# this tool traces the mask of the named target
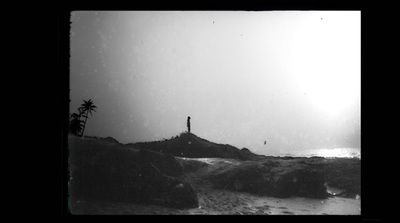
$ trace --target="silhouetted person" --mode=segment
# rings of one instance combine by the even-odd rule
[[[264,141],[264,145],[266,145],[266,141]]]
[[[188,116],[187,123],[188,131],[190,134],[190,116]]]

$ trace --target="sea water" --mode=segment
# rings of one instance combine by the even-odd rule
[[[314,149],[298,151],[292,151],[294,152],[275,154],[278,156],[285,156],[304,157],[309,157],[316,156],[328,158],[357,158],[361,159],[361,149],[359,148],[323,148],[319,149]]]

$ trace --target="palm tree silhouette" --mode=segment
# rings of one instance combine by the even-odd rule
[[[85,122],[84,120],[83,128],[81,134],[82,137],[85,129],[85,128],[89,113],[92,115],[92,111],[94,111],[96,112],[95,108],[97,108],[93,103],[93,102],[90,98],[88,101],[84,100],[83,99],[84,103],[77,109],[83,114],[81,116],[85,117]]]
[[[71,133],[77,136],[79,135],[83,127],[83,122],[84,121],[80,120],[81,116],[81,114],[73,113],[72,115],[71,113],[70,129],[69,129]]]

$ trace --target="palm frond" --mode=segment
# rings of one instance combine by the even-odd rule
[[[72,115],[71,113],[71,118],[76,118],[80,117],[80,114],[74,113]]]

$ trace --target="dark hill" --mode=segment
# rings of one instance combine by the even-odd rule
[[[197,194],[192,185],[181,179],[183,174],[183,170],[181,164],[172,155],[124,147],[112,140],[105,140],[97,138],[83,138],[70,135],[68,140],[69,144],[69,166],[70,174],[69,189],[71,197],[75,199],[84,199],[126,202],[131,202],[160,205],[182,209],[187,208],[193,208],[198,206]]]
[[[121,143],[117,141],[117,140],[112,137],[106,137],[90,136],[86,136],[83,138],[92,139],[100,140],[104,141],[118,144],[122,144]]]
[[[158,152],[170,154],[178,157],[199,158],[231,158],[241,160],[257,160],[265,158],[264,156],[255,154],[249,150],[245,148],[241,150],[233,146],[226,144],[217,144],[201,138],[192,133],[183,133],[178,136],[172,138],[168,140],[151,142],[143,142],[126,144],[125,146],[131,146],[136,148],[145,149]]]

